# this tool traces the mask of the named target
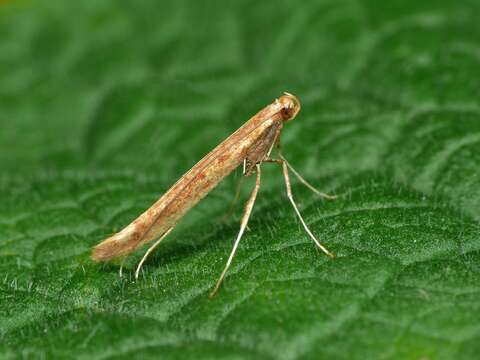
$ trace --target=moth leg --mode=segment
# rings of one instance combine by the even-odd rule
[[[244,178],[244,176],[242,176],[238,182],[235,193],[234,197],[226,213],[221,217],[220,222],[224,222],[231,216],[234,211],[236,204],[237,204],[240,197],[242,187]]]
[[[276,139],[275,144],[276,147],[279,155],[282,161],[284,161],[292,172],[297,178],[299,181],[313,192],[319,196],[325,199],[330,200],[334,200],[338,197],[335,195],[331,195],[321,192],[312,185],[301,176],[285,158],[282,153],[282,146],[280,141],[280,137]],[[268,153],[267,159],[263,160],[273,162],[270,160],[273,160],[278,163],[277,159],[269,159],[270,153]]]
[[[173,227],[171,227],[148,249],[140,261],[136,269],[135,274],[135,279],[138,280],[139,274],[140,271],[143,264],[149,255],[160,243],[173,229]]]
[[[287,196],[291,203],[298,218],[303,226],[305,231],[318,247],[321,250],[327,255],[333,258],[334,254],[327,250],[312,233],[306,224],[294,200],[292,192],[291,187],[290,179],[288,171],[288,163],[283,157],[280,159],[274,159],[268,158],[263,161],[276,163],[281,164],[283,172],[285,184],[286,186]]]
[[[123,270],[124,264],[127,258],[128,257],[123,257],[123,258],[120,264],[119,272],[119,276],[120,278],[123,277]]]
[[[233,214],[236,204],[237,204],[241,194],[241,191],[242,187],[245,177],[251,175],[247,173],[246,169],[247,165],[247,161],[245,158],[243,162],[243,166],[242,175],[243,175],[237,185],[234,197],[230,205],[228,210],[222,217],[219,222],[224,222]],[[250,229],[247,224],[246,228],[249,232],[251,230]]]
[[[230,266],[240,241],[245,230],[255,202],[260,187],[261,181],[261,175],[260,166],[258,163],[256,166],[256,181],[255,185],[247,202],[245,206],[244,213],[241,220],[241,224],[239,232],[234,243],[233,248],[228,259],[226,264],[213,290],[210,294],[210,298],[214,296],[218,290]]]
[[[297,178],[299,181],[313,192],[319,196],[325,199],[330,200],[334,200],[338,197],[335,195],[331,195],[321,192],[303,178],[293,167],[283,156],[282,154],[278,154],[283,161]]]
[[[321,192],[317,189],[301,176],[285,158],[280,154],[281,159],[275,159],[267,157],[267,158],[262,161],[267,162],[271,162],[280,164],[285,163],[288,167],[301,183],[311,190],[313,192],[319,196],[325,199],[330,200],[334,200],[338,197],[335,195],[331,195]]]

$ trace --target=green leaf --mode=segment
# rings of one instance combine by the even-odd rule
[[[91,358],[242,359],[473,359],[480,350],[480,176],[480,114],[478,1],[437,2],[352,0],[330,1],[214,1],[70,2],[44,1],[0,2],[0,342],[0,358]],[[242,206],[238,205],[234,216],[222,221],[241,173],[230,176],[189,214],[146,263],[138,282],[132,276],[142,250],[128,259],[122,279],[115,264],[98,265],[90,260],[90,248],[107,236],[121,229],[151,204],[207,152],[283,91],[293,92],[303,103],[298,119],[285,125],[282,137],[285,155],[301,174],[323,191],[340,195],[336,201],[322,201],[295,180],[293,193],[308,224],[326,247],[337,254],[333,261],[317,251],[299,224],[285,194],[281,171],[265,163],[261,190],[249,226],[222,288],[214,299],[207,298],[224,265],[237,232]],[[241,198],[246,198],[253,181],[246,180]]]

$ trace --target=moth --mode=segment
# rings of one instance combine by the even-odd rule
[[[317,190],[300,175],[282,155],[280,147],[280,136],[285,124],[295,118],[301,109],[300,101],[291,93],[286,93],[261,110],[236,131],[204,157],[176,182],[163,196],[141,215],[121,231],[107,238],[92,249],[92,260],[103,262],[125,257],[147,243],[154,242],[146,252],[136,268],[135,276],[137,280],[141,268],[147,257],[174,228],[186,213],[202,199],[236,168],[243,165],[243,176],[256,175],[255,185],[245,205],[239,231],[226,264],[211,294],[212,297],[219,288],[230,266],[248,223],[261,183],[261,164],[266,163],[274,163],[281,166],[286,188],[287,196],[297,216],[306,232],[320,250],[330,257],[335,256],[324,247],[307,226],[293,198],[289,174],[289,170],[297,177],[299,181],[318,195],[326,199],[335,199],[335,196],[328,195]],[[275,146],[278,151],[278,158],[270,157]]]

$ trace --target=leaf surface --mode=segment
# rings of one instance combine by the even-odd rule
[[[479,45],[478,1],[455,2],[375,1],[248,1],[226,2],[182,0],[130,2],[0,2],[0,245],[0,358],[101,358],[232,359],[472,359],[480,349],[480,175]],[[145,264],[140,281],[134,282],[132,274],[141,252],[127,260],[125,277],[119,279],[116,264],[98,265],[89,260],[90,248],[137,217],[207,152],[283,91],[293,92],[302,100],[302,113],[284,128],[282,140],[286,157],[308,180],[323,191],[340,195],[336,201],[323,201],[294,181],[294,194],[306,219],[326,247],[338,254],[334,261],[317,252],[295,218],[285,194],[280,169],[265,163],[260,194],[247,232],[221,291],[213,300],[207,297],[223,267],[238,229],[239,204],[234,216],[222,222],[240,173],[231,176],[197,206]],[[253,180],[247,180],[241,197],[246,198]]]

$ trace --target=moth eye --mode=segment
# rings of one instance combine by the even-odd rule
[[[286,119],[290,119],[293,115],[293,107],[292,107],[288,105],[284,107],[282,113],[283,111],[283,117]]]
[[[284,121],[289,121],[293,119],[297,114],[300,110],[300,104],[298,100],[295,96],[288,93],[285,93],[284,95],[280,97],[279,101],[282,105],[283,107],[281,111],[282,115]]]

